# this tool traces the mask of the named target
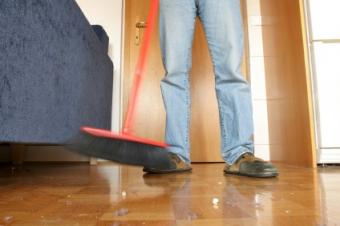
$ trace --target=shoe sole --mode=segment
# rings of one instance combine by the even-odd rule
[[[278,176],[280,174],[276,173],[272,173],[256,174],[248,174],[237,172],[232,172],[224,171],[224,174],[227,174],[241,176],[245,176],[255,178],[274,178]]]
[[[154,169],[144,168],[143,171],[147,173],[154,174],[165,174],[178,173],[191,172],[192,170],[192,168],[179,169],[171,170],[160,170]]]

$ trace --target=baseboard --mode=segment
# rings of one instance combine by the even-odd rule
[[[50,161],[57,162],[59,161],[64,162],[89,162],[91,158],[66,150],[64,147],[60,146],[33,146],[29,145],[31,146],[27,146],[24,159],[25,162],[46,162]]]
[[[269,161],[270,159],[270,145],[265,145],[255,144],[254,147],[254,152],[256,156],[257,157],[258,157],[264,160]]]
[[[24,162],[90,162],[90,158],[76,153],[71,152],[67,150],[61,146],[36,146],[28,145],[24,154]],[[11,155],[11,151],[9,145],[0,145],[0,162],[12,162]]]
[[[318,154],[318,163],[336,163],[340,163],[340,148],[333,148],[331,149],[319,149]]]
[[[79,154],[71,152],[65,149],[61,146],[39,146],[29,145],[26,150],[24,160],[26,162],[85,162],[90,162],[90,158],[86,156],[83,156]],[[256,156],[261,158],[265,160],[269,160],[270,158],[269,151],[270,145],[255,145],[255,152]],[[0,162],[10,162],[11,160],[10,149],[8,145],[0,145]],[[107,160],[98,159],[99,163]],[[340,151],[338,151],[339,155],[338,158],[340,163]]]

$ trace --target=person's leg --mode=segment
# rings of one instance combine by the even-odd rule
[[[160,33],[160,39],[163,63],[166,73],[165,77],[161,82],[161,87],[166,113],[166,131],[165,140],[170,145],[168,149],[169,151],[178,155],[185,163],[190,164],[190,155],[189,151],[190,147],[189,138],[190,97],[189,80],[189,72],[191,68],[191,55],[196,13],[196,7],[195,0],[160,0],[160,19],[159,23]]]
[[[239,0],[198,0],[198,13],[203,25],[206,35],[214,67],[216,88],[220,116],[221,138],[221,149],[223,157],[227,164],[233,164],[239,157],[245,153],[253,153],[253,128],[252,107],[250,87],[241,73],[241,68],[243,49],[243,28]]]

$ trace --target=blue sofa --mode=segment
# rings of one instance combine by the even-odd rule
[[[112,89],[113,77],[113,65],[107,54],[108,46],[108,38],[104,30],[99,26],[92,27],[74,0],[0,0],[0,142],[0,143],[33,144],[62,144],[77,133],[80,126],[85,125],[107,129],[111,128]]]

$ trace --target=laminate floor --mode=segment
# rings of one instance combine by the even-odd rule
[[[88,225],[111,226],[187,226],[191,225],[204,226],[223,226],[227,225],[238,226],[287,226],[335,226],[340,225],[340,167],[332,167],[313,169],[301,168],[279,165],[280,177],[272,179],[258,179],[235,176],[224,176],[223,171],[224,164],[194,164],[192,173],[162,175],[143,174],[141,168],[128,166],[121,166],[111,163],[102,163],[96,167],[83,164],[25,164],[19,168],[14,168],[9,165],[0,165],[0,225],[34,225],[83,226]]]

